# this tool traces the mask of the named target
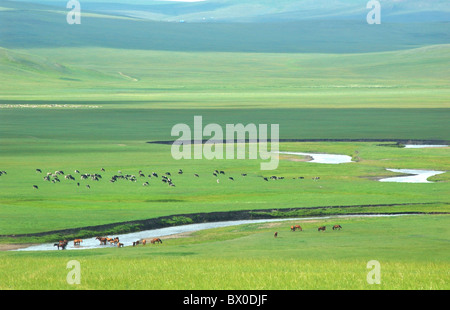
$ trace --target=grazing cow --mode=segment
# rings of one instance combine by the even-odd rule
[[[225,172],[223,171],[218,172],[221,174],[224,174],[225,176]]]
[[[322,226],[318,228],[318,231],[325,231],[326,230],[326,226]]]
[[[90,185],[86,185],[86,188],[90,189]]]
[[[143,185],[144,186],[148,186],[150,184],[148,182],[144,182]]]
[[[278,235],[278,232],[275,232],[274,235],[275,239]]]
[[[230,180],[234,181],[234,178],[233,177],[229,177]]]
[[[338,230],[342,229],[341,225],[334,225],[332,229],[334,230],[338,229]]]
[[[42,170],[40,169],[36,169],[37,174],[38,173],[42,173]]]
[[[245,177],[246,176],[248,175],[244,173],[242,174],[241,175]]]
[[[33,185],[34,190],[35,189],[38,189],[38,186],[37,185]]]
[[[162,243],[161,239],[157,238],[155,238],[150,241],[152,244],[158,243]]]

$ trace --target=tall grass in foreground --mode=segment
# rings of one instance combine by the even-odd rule
[[[65,279],[70,269],[66,269],[67,260],[61,258],[55,259],[39,258],[41,259],[23,258],[2,260],[0,289],[36,289],[40,290],[53,289],[108,289],[195,290],[200,289],[211,290],[276,290],[341,289],[364,290],[368,289],[421,290],[442,290],[449,289],[449,263],[381,262],[381,284],[368,284],[367,275],[370,270],[366,268],[367,262],[360,260],[349,261],[331,260],[310,261],[287,259],[199,259],[190,257],[176,258],[117,258],[113,259],[103,258],[90,259],[86,257],[81,259],[81,285],[69,285]]]

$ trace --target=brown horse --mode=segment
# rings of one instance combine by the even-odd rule
[[[145,247],[147,241],[145,240],[147,239],[143,239],[142,243]]]
[[[326,226],[322,226],[318,228],[318,231],[325,231],[326,230]]]
[[[106,245],[107,238],[103,237],[96,237],[96,239],[100,241],[100,245]]]
[[[295,231],[295,226],[291,226],[291,231]]]
[[[298,230],[302,231],[302,229],[300,225],[295,225],[295,229]]]
[[[158,243],[162,243],[161,239],[157,238],[155,238],[150,241],[152,244]]]
[[[74,242],[74,247],[76,245],[80,245],[81,241],[82,242],[84,241],[81,239],[76,239],[72,242]]]
[[[275,239],[277,237],[278,233],[279,232],[275,232],[274,235]]]
[[[119,242],[118,244],[117,242],[117,245],[119,248],[124,246],[124,244]]]
[[[338,229],[338,230],[342,229],[341,225],[334,225],[332,229],[334,230]]]

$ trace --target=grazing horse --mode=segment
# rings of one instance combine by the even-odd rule
[[[117,245],[119,248],[124,246],[124,244],[122,243],[117,243]]]
[[[339,229],[339,230],[342,229],[341,225],[334,225],[332,229],[334,230]]]
[[[142,243],[145,247],[147,241],[145,240],[147,239],[143,239]]]
[[[279,232],[275,232],[274,235],[275,239],[277,237],[278,233]]]
[[[162,243],[161,239],[157,238],[155,238],[151,240],[152,245],[153,244],[158,243]]]
[[[80,245],[81,241],[82,242],[84,241],[81,239],[75,239],[74,242],[74,247],[76,245]]]
[[[298,230],[302,231],[302,229],[300,225],[295,225],[295,229]]]
[[[326,226],[322,226],[318,228],[318,231],[325,231],[326,230]]]
[[[139,245],[140,241],[139,240],[134,242],[133,241],[133,246],[135,246]]]

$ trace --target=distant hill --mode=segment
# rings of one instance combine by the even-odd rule
[[[82,0],[82,25],[67,25],[66,15],[69,10],[59,2],[59,6],[52,6],[50,1],[45,5],[35,3],[31,5],[21,1],[0,0],[0,46],[7,48],[52,47],[81,47],[85,46],[136,49],[187,51],[261,52],[286,53],[340,53],[373,52],[406,49],[434,44],[450,44],[450,22],[429,22],[395,23],[384,22],[380,25],[368,25],[364,14],[361,20],[342,18],[344,13],[336,13],[333,20],[321,18],[309,20],[284,17],[280,19],[281,15],[295,14],[293,1],[281,0],[278,5],[289,7],[290,11],[272,9],[271,14],[266,14],[265,21],[256,19],[251,22],[166,22],[120,16],[100,10],[89,11],[86,7],[92,2],[93,7],[107,4]],[[194,3],[179,3],[174,8],[194,10],[195,5],[202,5],[216,12],[229,8],[231,17],[236,10],[231,10],[239,1],[229,1],[209,0],[204,2]],[[160,1],[152,5],[166,13],[164,6],[169,5]],[[117,3],[115,7],[123,13],[123,8],[133,6]],[[247,5],[256,5],[257,1],[242,1]],[[272,8],[269,4],[276,1],[258,1]],[[310,1],[300,1],[300,3],[313,3]],[[357,1],[349,0],[349,5]],[[142,1],[136,1],[139,7]],[[331,3],[339,4],[340,0]]]
[[[322,20],[327,19],[364,20],[368,11],[366,7],[368,0],[237,0],[207,0],[186,2],[182,0],[175,1],[137,0],[81,0],[82,7],[87,10],[105,14],[133,17],[157,21],[215,22],[228,22],[232,21],[251,22],[285,21],[318,19]],[[383,20],[391,22],[421,22],[450,21],[450,3],[446,0],[379,0],[382,8]],[[32,3],[50,4],[64,9],[67,1],[43,0],[37,0]]]

